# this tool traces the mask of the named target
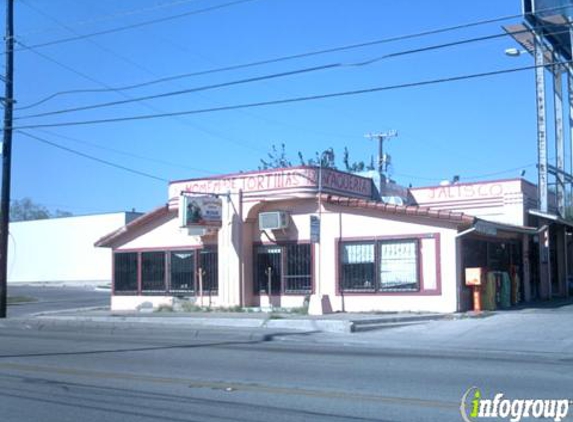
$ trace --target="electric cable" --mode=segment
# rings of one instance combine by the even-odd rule
[[[353,48],[364,47],[388,42],[399,41],[463,29],[519,18],[525,16],[565,9],[569,6],[558,6],[554,7],[541,9],[535,12],[509,15],[450,26],[414,33],[377,40],[322,50],[318,50],[311,52],[299,54],[292,58],[300,58],[318,54],[322,54],[340,51]],[[37,48],[60,44],[92,37],[141,27],[176,19],[191,15],[232,6],[239,4],[259,0],[238,0],[232,2],[171,16],[110,29],[61,39],[33,45],[30,47]]]
[[[195,10],[164,17],[123,26],[99,31],[76,36],[64,38],[37,44],[31,46],[31,48],[38,48],[61,44],[84,39],[96,36],[111,34],[128,30],[165,22],[171,21],[194,15],[205,13],[250,2],[258,1],[260,0],[236,0],[230,2]]]
[[[165,165],[212,175],[218,174],[217,173],[203,169],[175,163],[143,155],[137,154],[119,149],[100,145],[94,142],[90,142],[85,140],[76,138],[42,129],[37,129],[39,132],[74,142],[117,154],[129,157]]]
[[[86,93],[96,93],[136,89],[176,80],[230,71],[234,70],[238,70],[302,58],[333,52],[365,47],[367,46],[400,40],[400,37],[393,37],[366,43],[355,44],[348,46],[339,47],[307,53],[303,53],[250,62],[246,63],[215,68],[169,76],[135,84],[132,84],[120,87],[100,89],[80,89],[61,91],[57,92],[26,106],[16,107],[16,110],[28,109],[42,104],[56,97],[63,95]],[[489,40],[507,36],[506,32],[456,41],[413,49],[384,55],[356,65],[364,65],[380,61],[384,59],[433,50]],[[20,42],[16,42],[31,51],[34,47],[24,45]],[[516,31],[515,34],[529,32],[529,29],[520,31]],[[554,33],[555,35],[563,33],[567,31],[559,31]]]
[[[197,0],[175,0],[165,3],[161,3],[151,6],[119,12],[114,14],[103,15],[92,19],[80,20],[72,22],[65,23],[70,26],[82,26],[104,22],[121,18],[130,17],[135,15],[178,6],[184,4],[199,1]],[[20,37],[57,31],[57,27],[52,27],[50,28],[44,28],[22,33],[18,33]],[[20,0],[20,2],[29,8],[38,12],[40,11],[27,1]]]
[[[169,182],[169,180],[155,175],[121,165],[84,153],[71,148],[66,147],[56,143],[21,130],[16,131],[23,135],[36,140],[40,142],[51,146],[55,148],[63,150],[75,155],[77,155],[96,162],[141,176],[152,179],[158,181],[165,182]]]
[[[541,66],[533,65],[478,73],[454,76],[407,83],[339,92],[313,95],[257,102],[231,105],[200,109],[163,113],[141,115],[137,115],[113,118],[74,121],[55,123],[33,124],[13,127],[14,130],[87,125],[154,119],[186,115],[202,114],[275,105],[289,104],[333,98],[360,95],[371,93],[417,87],[495,76],[514,73],[534,69],[538,67],[544,67],[562,64],[569,64],[573,61],[564,61],[557,63],[548,63]]]
[[[113,90],[113,88],[106,84],[69,66],[59,61],[58,61],[43,53],[27,46],[21,42],[17,42],[21,45],[29,49],[41,57],[73,73],[98,85],[106,87],[109,89]],[[263,152],[262,150],[248,143],[224,136],[214,131],[193,125],[184,120],[179,123],[190,125],[194,129],[225,141],[229,143],[241,145],[253,150]],[[151,110],[160,111],[158,108],[148,104],[141,103],[141,105]],[[117,93],[125,98],[131,98],[126,94],[120,91]]]

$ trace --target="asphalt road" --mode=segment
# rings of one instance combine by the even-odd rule
[[[540,357],[517,353],[483,357],[458,352],[436,353],[391,350],[380,347],[314,344],[299,335],[294,342],[288,336],[274,341],[251,340],[239,330],[215,331],[193,338],[184,330],[169,327],[132,329],[75,329],[68,327],[38,330],[6,323],[0,324],[0,420],[4,422],[31,422],[172,421],[177,422],[262,421],[461,421],[460,403],[463,393],[472,386],[479,386],[485,398],[499,392],[514,398],[573,398],[573,359],[556,356]]]
[[[35,286],[29,285],[21,286],[8,284],[8,296],[24,296],[36,299],[36,301],[9,305],[7,311],[8,317],[19,317],[43,312],[92,307],[109,306],[110,302],[110,291],[98,291],[91,287],[75,287]]]

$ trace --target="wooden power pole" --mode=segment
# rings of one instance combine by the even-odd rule
[[[2,154],[2,181],[0,197],[0,313],[0,318],[6,318],[7,312],[7,278],[8,256],[9,219],[10,203],[11,169],[13,104],[14,104],[13,93],[14,29],[14,19],[13,0],[6,0],[6,34],[5,38],[6,48],[6,54],[5,95],[3,99],[4,107],[4,120]]]

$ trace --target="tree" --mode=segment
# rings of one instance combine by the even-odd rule
[[[286,152],[285,144],[281,142],[281,148],[279,151],[273,143],[272,147],[272,151],[267,154],[268,158],[268,161],[263,159],[260,160],[261,164],[259,167],[259,170],[263,170],[277,168],[292,167],[292,163],[287,159]]]
[[[298,154],[301,165],[311,166],[336,169],[337,167],[335,161],[335,153],[333,148],[328,148],[320,153],[315,151],[315,158],[305,160],[303,154],[299,150]]]
[[[12,201],[10,208],[10,221],[16,222],[17,221],[22,221],[43,219],[47,219],[55,217],[65,217],[73,215],[69,212],[60,210],[59,209],[52,213],[43,205],[35,203],[28,197]]]
[[[306,166],[312,166],[326,168],[337,169],[336,156],[334,149],[330,147],[320,152],[316,151],[313,158],[306,159],[301,151],[297,153],[299,165]],[[271,152],[267,154],[269,160],[261,159],[261,164],[258,170],[264,170],[269,169],[293,167],[292,163],[288,158],[285,144],[281,142],[280,149],[273,144]],[[346,171],[351,172],[359,172],[374,169],[373,158],[370,166],[366,166],[363,161],[350,163],[348,150],[345,146],[343,161]]]
[[[52,217],[53,218],[58,218],[69,217],[73,216],[73,212],[72,214],[71,212],[58,209],[57,209],[53,212]]]

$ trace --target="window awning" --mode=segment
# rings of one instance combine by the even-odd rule
[[[499,231],[506,233],[534,235],[538,233],[538,229],[534,227],[524,226],[519,226],[476,218],[474,224],[468,229],[458,233],[457,237],[461,237],[468,234],[473,233],[479,234],[487,236],[496,237]]]
[[[564,225],[568,227],[573,228],[573,222],[562,218],[555,214],[554,214],[543,212],[539,210],[529,210],[528,213],[533,216],[534,216],[556,223]]]

